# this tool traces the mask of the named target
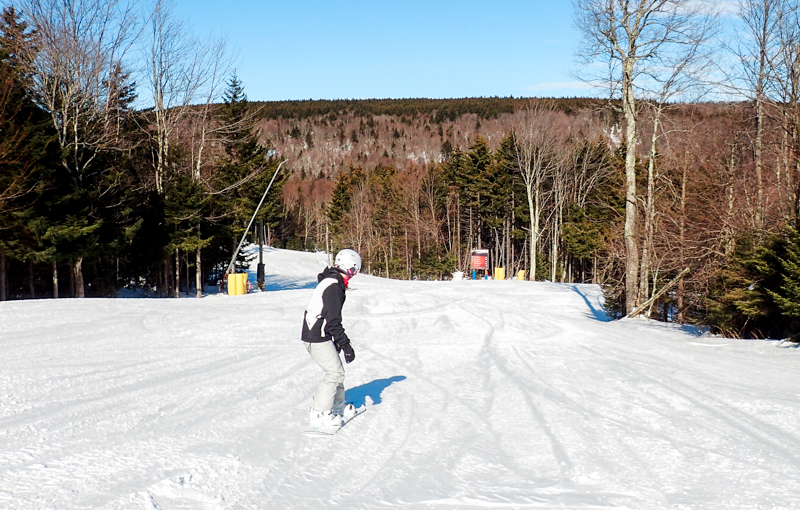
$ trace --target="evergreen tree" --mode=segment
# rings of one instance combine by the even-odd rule
[[[46,9],[31,8],[27,14],[39,31],[35,46],[18,53],[30,71],[28,83],[37,103],[47,114],[57,146],[58,171],[53,174],[54,185],[46,202],[49,206],[48,217],[52,224],[46,230],[55,229],[50,239],[70,239],[68,253],[58,252],[57,259],[71,259],[75,283],[75,294],[82,298],[86,289],[82,286],[84,258],[94,258],[87,266],[97,274],[105,274],[100,257],[106,252],[108,240],[114,238],[115,214],[120,210],[115,207],[128,182],[118,177],[123,170],[120,157],[123,150],[128,149],[121,139],[125,115],[132,114],[131,103],[135,86],[123,70],[121,63],[128,48],[130,13],[114,19],[102,3],[80,2],[54,2]],[[72,238],[76,232],[86,232],[86,238]]]
[[[336,234],[340,234],[347,228],[345,224],[346,216],[351,210],[352,194],[358,185],[364,182],[365,177],[364,172],[362,167],[351,167],[345,172],[340,172],[337,177],[331,200],[328,205],[326,210],[326,214],[330,222],[332,233]]]
[[[465,233],[472,234],[471,245],[465,248],[484,248],[493,244],[494,230],[502,224],[509,206],[512,183],[511,177],[502,164],[499,164],[485,139],[479,136],[466,153],[458,149],[453,150],[451,157],[445,164],[445,175],[457,191],[462,211],[461,221],[465,228]]]
[[[235,74],[229,80],[220,111],[220,120],[222,124],[224,155],[219,159],[217,171],[213,178],[213,187],[221,191],[213,206],[216,216],[224,220],[225,229],[219,235],[217,252],[230,257],[280,163],[272,158],[273,152],[259,141],[259,133],[255,128],[255,118],[252,114],[242,83]],[[275,179],[256,219],[272,232],[279,229],[283,217],[281,205],[282,187],[290,175],[286,172]],[[226,243],[230,249],[225,248]]]
[[[399,193],[396,180],[396,169],[391,166],[379,165],[367,174],[366,184],[368,188],[367,195],[376,205],[371,218],[373,234],[375,238],[369,254],[375,259],[373,264],[383,268],[384,274],[388,279],[394,274],[399,273],[404,265],[404,258],[398,245],[401,239],[400,230],[401,215],[399,211]],[[346,241],[344,246],[353,245],[356,243]],[[367,263],[372,262],[367,256]]]
[[[721,267],[712,283],[707,300],[710,323],[727,335],[749,337],[771,337],[782,333],[789,324],[773,296],[783,283],[781,260],[785,259],[785,242],[778,236],[772,235],[763,240],[755,235],[746,235],[738,239],[727,263]]]
[[[50,175],[47,167],[48,139],[51,135],[43,113],[35,104],[28,90],[28,79],[22,57],[33,51],[32,33],[25,22],[21,21],[13,7],[5,7],[0,16],[0,300],[6,300],[9,295],[7,271],[8,263],[14,260],[27,263],[31,270],[33,265],[47,259],[48,254],[34,228],[37,212],[35,208],[40,195],[50,186]],[[29,283],[29,294],[34,298],[33,283],[32,279]]]
[[[582,208],[576,205],[572,205],[569,209],[562,228],[562,235],[568,251],[579,260],[586,260],[597,255],[604,245],[604,237],[601,223],[593,220],[589,217],[590,212],[586,208]]]
[[[201,221],[207,214],[207,209],[209,198],[199,181],[186,173],[180,173],[167,179],[164,188],[164,212],[166,228],[166,232],[169,237],[169,241],[164,250],[164,258],[175,263],[175,275],[180,277],[182,260],[181,253],[187,258],[186,276],[188,276],[189,254],[194,254],[210,245],[211,238],[202,236]],[[181,282],[176,281],[174,296],[178,296]],[[185,293],[190,293],[188,284]]]
[[[790,325],[785,329],[785,334],[797,335],[800,331],[800,234],[795,228],[787,227],[785,232],[783,253],[778,258],[780,264],[782,281],[780,287],[775,290],[768,290],[769,294],[774,300],[783,315],[788,321]]]
[[[47,212],[40,213],[50,222],[44,238],[50,242],[52,262],[72,264],[75,297],[84,297],[87,291],[96,296],[113,296],[121,285],[117,280],[116,261],[123,255],[121,251],[129,246],[124,240],[133,238],[141,223],[137,215],[143,202],[141,185],[134,170],[138,153],[138,133],[132,104],[135,100],[135,85],[120,65],[116,65],[103,85],[108,94],[103,116],[90,128],[103,131],[106,142],[106,147],[91,154],[91,164],[84,164],[80,173],[69,172],[63,164],[56,167],[55,186],[47,198]],[[86,267],[93,272],[89,275],[82,274]],[[92,262],[85,267],[84,261]]]

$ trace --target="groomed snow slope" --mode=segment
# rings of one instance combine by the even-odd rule
[[[604,321],[597,286],[503,281],[405,282],[358,275],[344,307],[344,322],[358,357],[347,369],[348,399],[373,406],[332,437],[303,436],[310,398],[322,374],[298,341],[303,311],[325,260],[324,255],[267,250],[268,292],[232,297],[217,295],[199,299],[68,299],[0,303],[0,508],[266,509],[478,508],[639,509],[800,508],[800,351],[777,348],[775,342],[721,339],[644,320]]]

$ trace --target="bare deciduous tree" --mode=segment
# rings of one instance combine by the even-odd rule
[[[173,17],[174,0],[157,0],[149,20],[149,36],[147,48],[147,71],[152,103],[152,110],[145,128],[154,141],[154,182],[158,193],[164,193],[164,181],[171,148],[182,141],[186,153],[190,155],[189,161],[190,167],[183,170],[190,173],[194,180],[200,180],[204,161],[204,154],[210,141],[212,118],[210,114],[211,105],[221,98],[224,82],[231,69],[224,39],[211,38],[201,41],[189,35],[186,25]],[[201,242],[195,249],[197,296],[202,295],[201,266]],[[179,277],[179,259],[176,248],[176,283]],[[183,136],[182,129],[188,125],[189,136]]]
[[[762,80],[768,79],[769,88],[763,84],[759,87],[756,78],[755,96],[758,103],[768,102],[779,112],[781,128],[781,148],[779,152],[780,164],[776,166],[777,176],[779,209],[782,215],[800,217],[800,195],[797,188],[800,172],[800,3],[796,0],[781,0],[775,5],[765,1],[741,11],[742,17],[751,11],[756,19],[765,17],[764,11],[769,10],[773,17],[770,21],[775,24],[773,39],[762,42],[763,36],[759,39],[749,39],[753,47],[763,47],[765,60],[768,68],[764,70]],[[763,137],[763,120],[764,106],[755,110],[761,113],[761,119],[757,114],[757,139]],[[752,77],[754,69],[750,63],[751,59],[742,58],[742,62],[747,76]],[[766,92],[771,90],[775,99],[771,102]],[[751,23],[746,23],[747,28],[751,28]]]
[[[114,74],[129,53],[135,34],[136,26],[132,3],[125,3],[118,0],[82,0],[71,2],[61,0],[22,0],[23,10],[35,28],[35,52],[31,64],[31,85],[40,104],[50,115],[62,153],[62,164],[78,183],[99,153],[112,147],[116,133],[107,129],[109,116],[112,112],[114,98],[109,84],[114,81]]]
[[[541,233],[541,218],[544,195],[544,183],[547,176],[558,164],[557,151],[566,140],[566,132],[558,128],[565,126],[561,118],[563,114],[537,104],[528,106],[515,112],[512,120],[513,140],[513,157],[514,163],[525,185],[530,216],[530,280],[534,282],[536,275],[538,244]]]
[[[636,184],[636,150],[638,143],[638,125],[642,95],[645,91],[659,89],[658,85],[668,79],[680,58],[676,58],[706,33],[709,20],[707,5],[691,0],[573,0],[576,13],[576,25],[583,35],[583,45],[579,54],[587,69],[599,64],[603,69],[602,73],[587,72],[580,77],[596,85],[602,84],[608,88],[610,98],[620,99],[625,120],[625,140],[626,146],[625,175],[626,208],[624,233],[625,247],[625,292],[627,313],[640,304],[639,272],[638,203]]]
[[[780,27],[783,17],[787,10],[787,0],[739,0],[738,8],[743,30],[738,35],[738,43],[735,51],[740,60],[744,84],[742,88],[746,95],[752,98],[755,111],[755,133],[753,143],[753,154],[756,178],[756,200],[753,213],[755,227],[762,228],[764,217],[764,192],[763,159],[765,127],[765,106],[769,99],[769,89],[772,84],[770,70],[780,50]]]
[[[198,134],[196,142],[192,147],[192,171],[195,177],[202,163],[202,153],[206,146],[209,117],[208,108],[211,103],[220,98],[224,81],[230,69],[223,40],[210,38],[207,42],[190,37],[186,24],[175,19],[172,13],[174,0],[157,0],[149,22],[149,36],[147,54],[148,85],[152,103],[152,113],[151,124],[148,128],[155,142],[154,173],[156,190],[163,193],[163,181],[171,144],[175,142],[176,132],[182,121],[191,114],[193,105],[201,104],[196,110],[201,122],[195,128]]]
[[[60,149],[61,164],[79,188],[84,186],[83,181],[99,154],[118,147],[118,133],[110,119],[117,110],[121,71],[136,35],[136,27],[133,1],[107,0],[21,0],[21,7],[34,29],[34,53],[28,61],[30,66],[30,86],[43,109],[49,114]],[[84,297],[82,259],[79,255],[72,266],[76,281],[76,297]]]

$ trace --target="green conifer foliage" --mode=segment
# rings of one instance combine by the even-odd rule
[[[214,244],[220,248],[215,252],[230,257],[276,170],[279,164],[269,146],[259,142],[259,132],[255,130],[255,118],[252,113],[241,80],[234,74],[230,79],[219,112],[220,121],[223,127],[223,154],[217,162],[217,170],[212,179],[212,186],[217,192],[213,205],[216,227],[225,226],[222,230],[215,228],[216,237]],[[277,176],[260,210],[256,220],[279,237],[282,218],[282,188],[289,176],[288,171]]]
[[[326,214],[330,222],[332,230],[334,234],[340,234],[346,229],[345,220],[345,215],[351,210],[352,194],[356,187],[365,181],[364,169],[360,167],[350,167],[347,171],[339,173],[333,192],[331,200],[326,210]]]
[[[461,207],[461,221],[466,227],[465,240],[469,244],[466,249],[490,246],[496,235],[496,229],[500,228],[510,208],[514,179],[508,168],[489,147],[487,141],[479,135],[466,153],[458,149],[453,150],[450,157],[444,164],[444,175],[457,194]],[[473,240],[466,239],[471,231]]]
[[[795,228],[787,227],[784,242],[785,249],[779,259],[782,281],[780,287],[775,290],[767,290],[778,306],[783,316],[787,318],[791,323],[787,333],[795,335],[800,332],[800,234]]]
[[[723,334],[744,337],[770,337],[781,334],[787,326],[787,322],[773,296],[774,291],[780,288],[783,281],[781,273],[781,260],[785,255],[785,242],[779,237],[774,235],[762,240],[752,235],[747,235],[737,240],[735,248],[727,264],[719,270],[710,290],[707,302],[710,320]]]
[[[49,130],[43,112],[36,106],[28,89],[28,77],[25,71],[23,56],[33,50],[32,33],[26,23],[21,20],[13,7],[5,7],[0,15],[0,265],[0,300],[8,298],[6,264],[14,260],[31,265],[50,259],[51,252],[45,245],[41,218],[37,216],[43,212],[40,197],[51,185],[51,173],[47,167]],[[33,282],[28,282],[29,297],[35,297]]]
[[[572,205],[569,209],[562,227],[562,235],[567,247],[568,251],[579,260],[585,260],[590,258],[596,256],[605,245],[603,231],[600,223],[596,221],[592,221],[586,208],[582,208],[576,205]]]

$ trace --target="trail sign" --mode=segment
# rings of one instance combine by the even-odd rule
[[[487,270],[488,268],[488,264],[489,250],[472,250],[471,258],[472,268],[478,270],[476,269]]]

